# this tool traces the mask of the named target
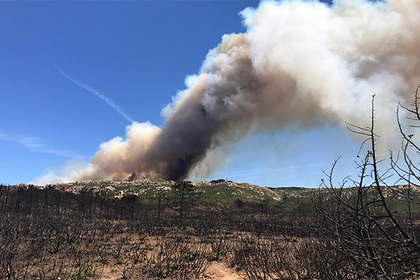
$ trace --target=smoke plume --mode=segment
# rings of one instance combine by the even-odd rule
[[[118,137],[100,145],[100,149],[93,157],[88,167],[75,175],[72,179],[108,179],[115,180],[160,178],[178,180],[186,178],[198,164],[204,161],[210,165],[219,159],[211,152],[227,143],[238,140],[247,135],[251,128],[263,131],[293,126],[304,129],[332,122],[342,125],[347,122],[363,126],[369,122],[372,94],[376,94],[377,133],[383,135],[394,135],[396,103],[410,104],[414,88],[420,81],[420,0],[390,0],[382,2],[370,2],[362,0],[340,0],[330,6],[316,1],[289,0],[278,2],[270,1],[262,2],[257,9],[248,8],[241,13],[247,33],[224,35],[220,44],[208,53],[198,75],[186,78],[186,86],[163,111],[166,121],[165,127],[160,128],[148,123],[133,123],[127,127],[126,140]]]

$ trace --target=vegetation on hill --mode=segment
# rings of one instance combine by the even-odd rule
[[[197,205],[203,205],[227,207],[234,205],[236,203],[245,203],[258,204],[263,202],[270,204],[270,206],[288,210],[300,210],[315,211],[313,198],[327,191],[322,188],[284,187],[275,188],[263,187],[246,183],[238,183],[230,181],[220,180],[215,180],[210,182],[204,181],[191,183],[197,193],[197,196],[194,202]],[[51,188],[76,194],[82,192],[91,192],[99,195],[105,198],[111,198],[120,199],[134,194],[141,203],[155,203],[173,200],[173,193],[170,187],[176,182],[163,180],[139,180],[131,182],[95,181],[83,181],[63,184],[48,185],[40,188]],[[407,186],[401,185],[399,186],[394,186],[392,190],[387,191],[387,200],[391,208],[398,213],[407,213],[408,207],[403,194]],[[358,192],[358,187],[348,187],[345,191],[350,194]],[[420,198],[420,193],[417,189],[413,189],[411,194],[413,198]],[[415,211],[420,211],[420,205],[412,203],[411,208]],[[27,185],[23,184],[11,187],[17,188],[27,188]]]
[[[246,183],[237,183],[229,181],[219,180],[211,182],[201,181],[202,182],[191,183],[199,194],[196,201],[197,204],[201,204],[219,206],[227,206],[231,205],[238,200],[249,203],[259,203],[265,199],[274,205],[288,205],[292,208],[296,207],[291,201],[306,200],[309,202],[311,194],[315,191],[314,189],[296,188],[272,188],[262,187]],[[160,198],[170,200],[172,195],[171,186],[176,182],[161,180],[137,180],[139,181],[127,182],[99,181],[84,181],[65,184],[49,185],[47,187],[75,193],[79,193],[82,190],[88,190],[106,197],[119,198],[130,195],[136,195],[139,199],[145,203],[154,203]]]

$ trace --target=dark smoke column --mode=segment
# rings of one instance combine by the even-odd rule
[[[133,179],[155,177],[178,181],[186,178],[193,167],[206,157],[206,153],[219,145],[218,139],[228,130],[233,128],[248,126],[255,109],[259,106],[256,94],[261,86],[253,70],[252,63],[248,56],[249,50],[248,45],[243,35],[231,35],[224,37],[223,41],[211,54],[207,59],[208,65],[204,65],[197,82],[191,88],[186,90],[183,96],[176,104],[168,116],[166,125],[141,161]]]

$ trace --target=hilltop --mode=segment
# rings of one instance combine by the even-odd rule
[[[295,209],[300,204],[305,203],[310,203],[311,195],[319,189],[314,189],[299,187],[280,187],[276,188],[268,187],[263,187],[247,183],[239,183],[220,179],[218,180],[194,182],[191,183],[199,195],[196,203],[201,204],[219,206],[228,206],[239,200],[246,203],[260,203],[264,200],[274,206],[280,206],[290,209]],[[38,187],[42,189],[49,188],[78,194],[82,191],[89,191],[110,198],[121,198],[131,195],[135,195],[142,201],[146,203],[153,203],[159,198],[170,198],[171,194],[171,186],[176,182],[164,180],[138,180],[129,182],[99,181],[78,181],[70,183],[66,183],[52,184]],[[15,187],[24,187],[29,185],[22,184]]]
[[[247,183],[239,183],[221,179],[209,181],[191,182],[197,195],[193,204],[222,207],[228,207],[238,203],[259,204],[268,204],[272,207],[275,207],[287,210],[314,210],[313,197],[327,190],[325,189],[298,187],[264,187]],[[21,184],[10,187],[15,188],[28,188],[29,186],[41,189],[46,189],[50,188],[56,190],[76,194],[83,192],[88,192],[102,197],[106,199],[121,199],[135,195],[139,202],[149,204],[157,203],[159,200],[163,202],[173,200],[173,193],[171,187],[175,182],[171,180],[159,180],[139,180],[127,182],[117,182],[108,180],[94,181],[79,181],[68,183],[51,184],[44,186],[36,186],[25,184]],[[385,190],[386,197],[390,206],[395,211],[401,213],[407,213],[407,205],[401,197],[405,191],[406,186],[401,185]],[[350,187],[342,190],[350,195],[355,195],[358,189],[354,187]],[[413,190],[411,196],[420,197],[420,190]],[[420,205],[411,205],[413,211],[420,211]]]

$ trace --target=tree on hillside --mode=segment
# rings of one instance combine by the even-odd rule
[[[179,215],[179,224],[180,228],[184,228],[183,220],[184,220],[185,209],[188,204],[193,202],[198,199],[198,197],[199,193],[191,183],[187,181],[179,181],[171,185],[171,189],[175,199],[175,201],[177,204],[177,208]]]
[[[347,177],[338,185],[334,184],[333,175],[337,162],[334,163],[330,173],[326,174],[327,179],[322,182],[318,198],[318,207],[326,233],[334,242],[338,257],[335,264],[330,264],[331,279],[412,279],[420,275],[420,244],[417,238],[420,233],[419,219],[420,203],[420,166],[413,156],[420,154],[420,148],[414,141],[413,134],[406,134],[397,110],[397,120],[403,140],[401,151],[396,154],[391,152],[390,165],[387,170],[381,171],[379,167],[383,165],[377,155],[377,142],[379,137],[375,132],[375,108],[373,95],[370,127],[362,127],[349,124],[348,127],[352,132],[365,137],[358,158],[357,167],[359,174],[357,180]],[[417,89],[411,109],[400,105],[398,110],[406,110],[410,115],[408,121],[420,124],[420,110],[419,87]],[[407,126],[415,128],[419,126],[412,123]]]

